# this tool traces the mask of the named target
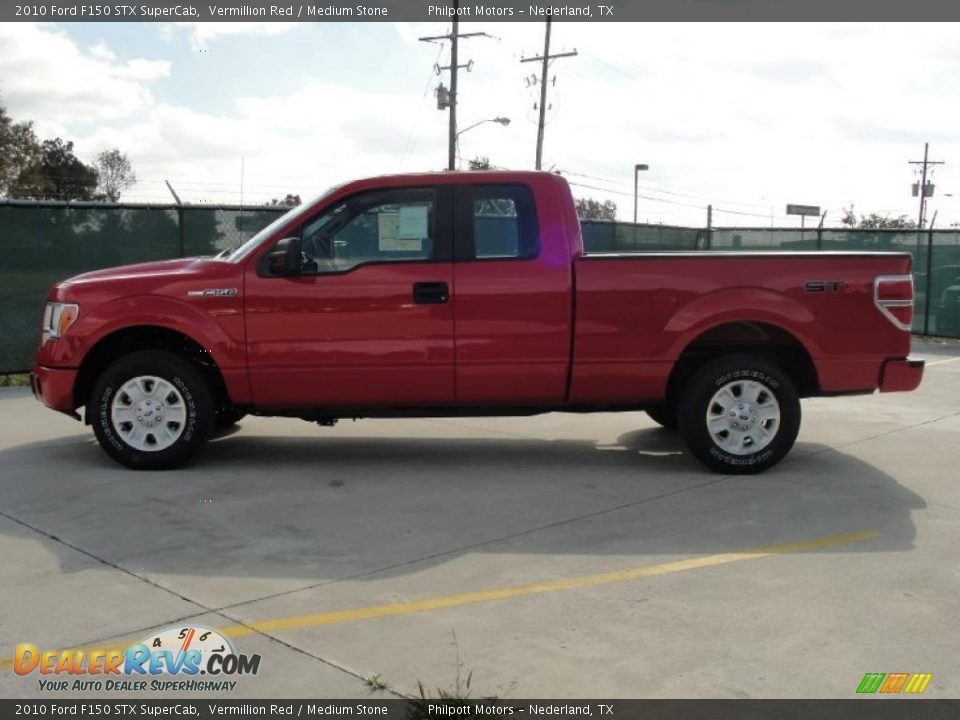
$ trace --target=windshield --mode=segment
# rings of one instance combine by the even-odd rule
[[[228,254],[225,259],[230,262],[238,262],[247,256],[264,241],[281,227],[303,215],[318,202],[331,194],[342,186],[337,185],[293,208],[288,212],[283,214],[261,230],[240,246]]]

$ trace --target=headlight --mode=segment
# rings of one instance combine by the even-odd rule
[[[79,314],[79,308],[77,304],[54,302],[48,302],[45,307],[42,330],[45,338],[59,338],[65,334],[78,318]]]

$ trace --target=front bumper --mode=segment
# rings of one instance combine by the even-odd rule
[[[30,375],[32,389],[34,396],[46,406],[75,417],[79,417],[75,411],[74,396],[74,386],[78,370],[74,369],[51,368],[40,365],[35,365]]]
[[[886,360],[882,366],[879,391],[884,392],[897,392],[914,390],[920,385],[924,369],[925,361],[907,358],[902,360]]]

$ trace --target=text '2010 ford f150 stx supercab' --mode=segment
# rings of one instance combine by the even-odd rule
[[[107,453],[128,467],[153,469],[177,467],[192,457],[217,427],[231,424],[247,413],[298,417],[328,425],[340,418],[489,415],[644,410],[661,425],[679,431],[692,454],[714,471],[751,474],[773,466],[787,454],[799,433],[801,397],[912,390],[921,382],[923,362],[909,359],[913,298],[910,256],[896,253],[652,252],[585,254],[574,201],[564,178],[540,172],[456,172],[382,177],[348,183],[283,215],[234,251],[211,257],[153,262],[85,273],[54,285],[48,299],[32,381],[34,393],[44,404],[80,419],[79,407]]]

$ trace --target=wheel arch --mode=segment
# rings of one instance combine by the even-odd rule
[[[168,352],[183,358],[198,366],[208,381],[217,407],[221,407],[230,404],[230,396],[220,368],[211,353],[199,342],[182,331],[156,324],[137,324],[113,330],[97,340],[84,357],[80,365],[74,387],[74,402],[76,407],[85,406],[98,376],[115,360],[133,351],[146,350],[158,350]]]
[[[730,354],[751,354],[766,358],[781,367],[792,379],[801,398],[820,394],[819,376],[816,365],[808,348],[795,334],[777,323],[765,320],[732,320],[718,323],[701,330],[684,345],[679,354],[667,382],[666,399],[668,403],[676,402],[686,379],[706,363],[715,358]]]

